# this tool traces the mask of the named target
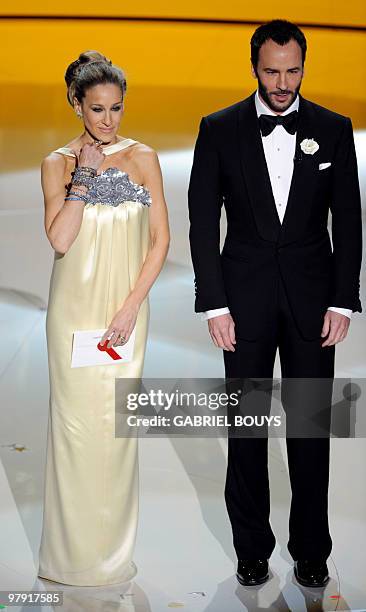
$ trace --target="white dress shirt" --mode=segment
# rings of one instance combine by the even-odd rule
[[[295,152],[296,142],[296,134],[291,134],[281,125],[277,125],[270,134],[262,138],[262,142],[277,212],[281,225],[285,214],[291,182],[293,170],[293,160]],[[257,90],[255,96],[255,104],[258,118],[261,114],[277,115],[271,109],[264,104],[260,98]],[[202,320],[206,320],[230,312],[228,307],[214,309],[201,313]],[[299,105],[299,97],[297,96],[293,103],[281,115],[286,115],[298,109]],[[352,312],[351,309],[332,307],[327,308],[351,318]]]

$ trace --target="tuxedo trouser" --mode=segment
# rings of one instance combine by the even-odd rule
[[[320,347],[324,339],[304,340],[299,331],[294,320],[283,283],[279,274],[277,294],[274,298],[271,319],[266,326],[267,332],[263,338],[253,341],[236,338],[235,352],[224,351],[225,375],[227,379],[242,378],[272,378],[276,352],[278,347],[281,367],[282,383],[292,379],[321,378],[333,383],[335,346]],[[272,553],[276,542],[270,523],[270,496],[268,470],[268,435],[253,437],[230,437],[229,429],[228,442],[228,462],[225,489],[225,499],[233,533],[233,544],[239,559],[268,559]],[[329,435],[322,437],[290,437],[286,426],[286,442],[289,473],[292,495],[290,511],[288,550],[293,559],[315,559],[326,560],[331,551],[332,545],[328,522],[328,494],[330,443]],[[286,405],[282,396],[287,426],[291,412],[296,411],[297,403],[292,396]],[[324,403],[325,422],[330,424],[331,391]],[[269,399],[267,412],[271,409]]]

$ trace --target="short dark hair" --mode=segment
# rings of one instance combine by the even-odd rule
[[[305,36],[298,26],[286,20],[276,19],[260,26],[256,29],[251,39],[251,61],[255,70],[257,67],[259,56],[259,51],[261,47],[266,41],[270,39],[280,45],[284,45],[293,39],[299,44],[302,52],[302,64],[304,65],[306,54],[307,45]]]

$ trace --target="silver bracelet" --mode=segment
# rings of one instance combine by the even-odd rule
[[[82,199],[84,198],[76,197],[67,197],[66,196],[65,201],[83,201],[85,206],[85,200]]]
[[[91,167],[83,166],[79,166],[78,169],[84,172],[87,172],[93,175],[94,177],[97,173],[97,170]]]
[[[75,169],[75,170],[72,174],[72,184],[76,186],[77,185],[85,186],[89,189],[96,175],[96,171],[95,170],[92,174],[88,170],[86,171],[85,172],[83,167],[79,167]]]
[[[83,200],[85,203],[87,199],[87,195],[81,194],[77,192],[70,190],[68,194],[67,193],[67,197],[71,196],[75,196],[81,200]]]

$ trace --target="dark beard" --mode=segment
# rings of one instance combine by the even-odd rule
[[[293,91],[285,90],[292,95],[288,103],[285,107],[277,108],[273,103],[269,95],[267,90],[257,75],[258,85],[258,91],[262,99],[271,110],[276,113],[280,112],[281,113],[288,109],[295,100],[299,92],[301,85],[301,81],[297,88]]]

